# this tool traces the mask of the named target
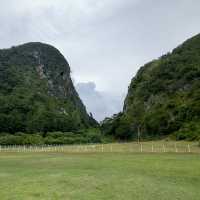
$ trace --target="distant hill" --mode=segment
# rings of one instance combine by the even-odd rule
[[[14,47],[7,49],[0,50],[0,132],[14,133],[19,132],[26,132],[30,133],[34,132],[71,131],[98,125],[97,123],[92,117],[87,114],[85,107],[79,97],[73,85],[70,75],[70,67],[66,60],[57,49],[49,45],[41,43],[28,43],[23,45]]]
[[[102,128],[106,133],[122,139],[137,138],[138,134],[144,138],[164,137],[173,134],[178,139],[196,139],[200,137],[200,33],[194,37],[188,40],[171,52],[141,67],[137,74],[131,81],[126,99],[125,99],[123,112],[111,118],[107,118],[102,124]]]

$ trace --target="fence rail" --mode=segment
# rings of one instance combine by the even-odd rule
[[[103,144],[71,145],[43,145],[37,146],[23,145],[6,145],[8,146],[1,145],[0,148],[0,152],[55,152],[82,153],[103,152],[117,152],[148,153],[170,153],[168,152],[177,153],[200,153],[200,148],[198,144],[199,143],[189,143],[183,142],[185,143],[177,142],[147,142],[137,143],[134,142],[130,143],[121,143]]]

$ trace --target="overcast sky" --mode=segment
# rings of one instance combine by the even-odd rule
[[[122,110],[123,102],[125,96],[132,77],[143,64],[168,52],[188,38],[200,32],[200,0],[92,0],[0,0],[0,48],[5,48],[32,41],[38,41],[48,43],[58,48],[68,61],[71,67],[73,80],[79,93],[87,108],[98,120],[102,120],[105,116],[109,116]]]

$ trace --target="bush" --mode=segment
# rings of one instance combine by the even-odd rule
[[[0,134],[0,145],[33,145],[52,144],[50,145],[56,144],[54,145],[61,144],[71,144],[92,143],[101,143],[103,140],[103,136],[100,131],[101,130],[97,129],[93,128],[94,129],[85,129],[78,132],[49,132],[42,136],[42,134],[27,134],[23,133],[9,134],[3,133],[5,134]],[[105,137],[104,140],[105,142]]]
[[[43,141],[43,140],[42,136],[38,134],[30,134],[18,133],[15,135],[7,134],[6,136],[5,134],[0,137],[0,145],[37,145],[45,143]]]
[[[185,124],[184,124],[183,128],[182,128],[178,131],[174,133],[174,135],[177,141],[178,140],[200,140],[200,122],[189,122]]]
[[[99,129],[91,128],[92,129],[87,129],[83,135],[84,138],[87,138],[88,143],[101,143],[102,141],[102,135]]]
[[[79,131],[75,133],[73,132],[53,132],[47,133],[45,138],[44,139],[45,144],[73,144],[90,143],[101,143],[102,141],[102,136],[101,132],[97,129],[86,129]]]

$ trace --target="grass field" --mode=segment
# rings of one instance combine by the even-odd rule
[[[28,153],[18,152],[0,152],[0,200],[34,200],[34,199],[49,200],[112,200],[200,200],[200,154],[184,153],[179,154],[173,153],[133,153],[129,152],[113,153],[80,153],[48,152],[36,153],[32,152]]]

